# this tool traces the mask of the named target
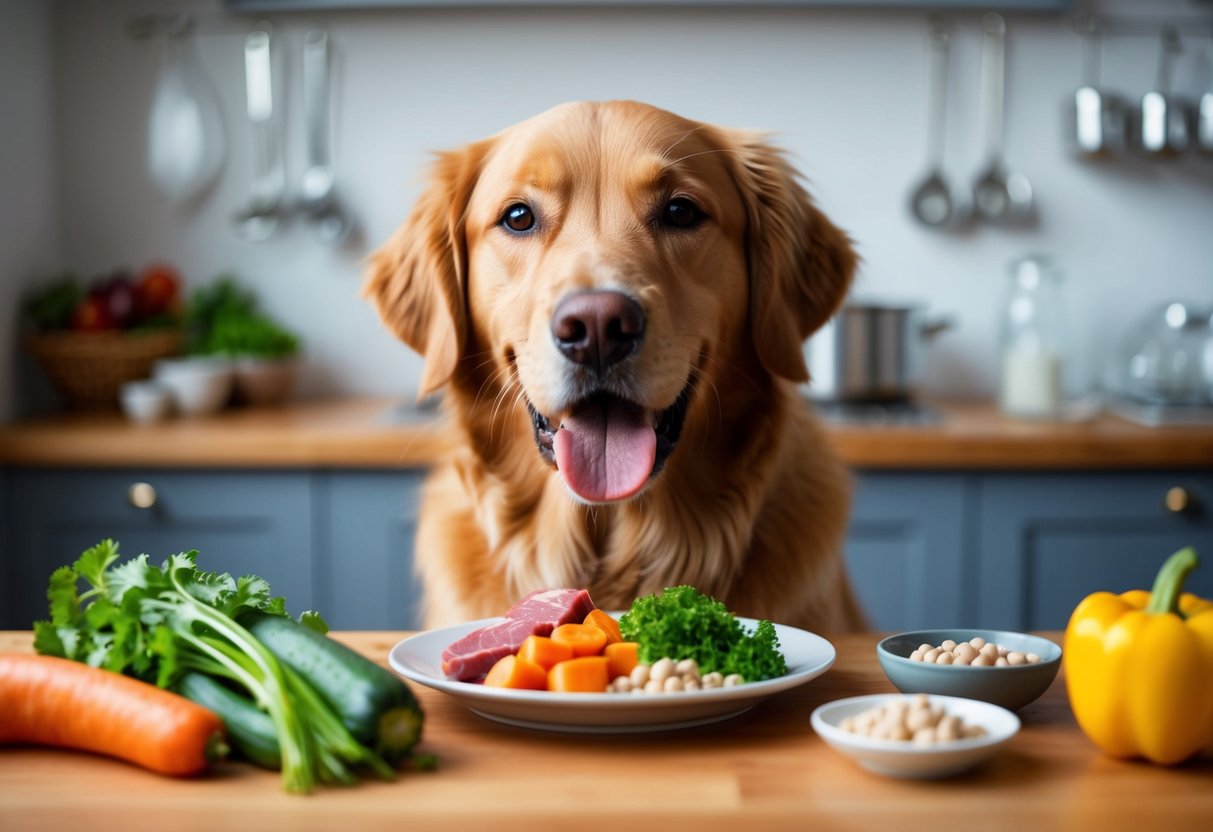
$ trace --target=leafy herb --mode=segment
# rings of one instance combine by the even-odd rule
[[[199,671],[244,690],[273,721],[281,749],[283,785],[289,792],[309,792],[317,780],[346,783],[354,781],[351,767],[365,766],[388,780],[394,772],[379,755],[357,742],[314,689],[272,655],[236,618],[251,611],[286,617],[285,601],[271,595],[269,583],[256,576],[239,577],[198,570],[195,551],[171,555],[160,568],[150,564],[145,554],[121,563],[118,543],[107,539],[83,553],[71,567],[61,567],[51,575],[48,593],[50,620],[35,623],[35,647],[38,652],[79,661],[169,687],[186,671]],[[302,624],[321,633],[328,625],[313,611],[301,615]]]
[[[187,328],[190,334],[188,352],[195,355],[250,356],[273,359],[290,357],[299,351],[299,339],[258,309],[256,299],[252,292],[239,286],[235,279],[225,275],[212,284],[195,290],[189,304],[186,317]]]
[[[666,588],[663,593],[637,598],[619,621],[624,639],[640,643],[639,654],[642,661],[651,663],[663,657],[678,659],[693,658],[703,672],[737,673],[749,682],[774,678],[788,673],[774,627],[769,621],[760,621],[753,633],[749,633],[737,618],[720,602],[707,596],[689,585]]]

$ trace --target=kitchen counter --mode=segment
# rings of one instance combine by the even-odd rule
[[[405,468],[426,466],[440,454],[446,439],[439,413],[403,407],[389,400],[368,398],[294,403],[283,408],[230,410],[209,418],[171,421],[155,425],[134,425],[117,413],[55,415],[0,427],[0,466],[101,467]],[[1213,427],[1147,428],[1107,415],[1082,423],[1025,423],[1001,418],[991,403],[931,403],[940,419],[921,425],[829,424],[828,431],[839,453],[852,467],[890,469],[1050,469],[1213,468]]]
[[[1213,761],[1205,760],[1170,769],[1104,758],[1081,734],[1069,709],[1061,676],[1041,699],[1021,711],[1022,731],[994,758],[965,776],[938,782],[897,781],[869,774],[825,745],[812,731],[808,719],[816,705],[846,696],[894,691],[879,669],[874,655],[875,633],[833,637],[839,660],[822,678],[770,698],[742,716],[715,725],[646,735],[577,736],[510,728],[477,717],[445,694],[415,687],[427,715],[423,748],[440,756],[438,772],[404,774],[394,783],[367,782],[353,789],[324,789],[307,798],[282,794],[277,775],[237,763],[221,764],[211,776],[192,781],[163,778],[120,762],[64,751],[7,748],[0,751],[0,829],[198,829],[385,830],[688,829],[1023,829],[1206,829],[1213,814]],[[379,662],[405,633],[335,633],[338,638]],[[30,651],[28,632],[0,632],[0,650]]]

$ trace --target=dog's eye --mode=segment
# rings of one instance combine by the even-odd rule
[[[669,201],[663,210],[662,219],[663,225],[683,229],[695,227],[705,216],[696,205],[688,199],[680,197]]]
[[[535,217],[531,208],[523,203],[515,203],[506,210],[501,221],[502,225],[510,231],[519,232],[525,232],[531,230],[535,224]]]

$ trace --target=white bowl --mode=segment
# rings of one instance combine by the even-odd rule
[[[811,715],[812,727],[824,741],[869,771],[891,777],[917,779],[936,779],[960,774],[989,758],[1018,732],[1021,723],[1015,714],[999,706],[980,701],[956,697],[932,695],[929,700],[932,707],[943,707],[946,714],[960,716],[965,725],[979,725],[988,732],[985,736],[926,746],[917,746],[908,741],[879,740],[845,731],[838,726],[842,721],[897,698],[911,699],[887,693],[841,699],[818,707]]]
[[[231,395],[233,383],[233,373],[230,361],[222,359],[196,357],[167,359],[156,362],[153,379],[170,391],[178,412],[187,416],[209,414],[217,411],[226,405]]]
[[[173,400],[169,391],[157,382],[147,380],[124,383],[120,391],[121,406],[126,416],[131,420],[138,423],[153,423],[165,419],[171,411]]]

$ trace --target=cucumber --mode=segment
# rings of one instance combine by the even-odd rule
[[[253,612],[241,617],[240,622],[277,658],[297,673],[314,688],[355,739],[379,753],[388,762],[395,763],[407,756],[420,737],[424,717],[410,690],[400,678],[349,648],[287,617]]]
[[[231,745],[243,756],[256,765],[278,771],[281,767],[280,747],[274,725],[270,717],[247,698],[233,691],[209,676],[196,672],[187,672],[175,686],[176,692],[213,712],[223,720]]]

